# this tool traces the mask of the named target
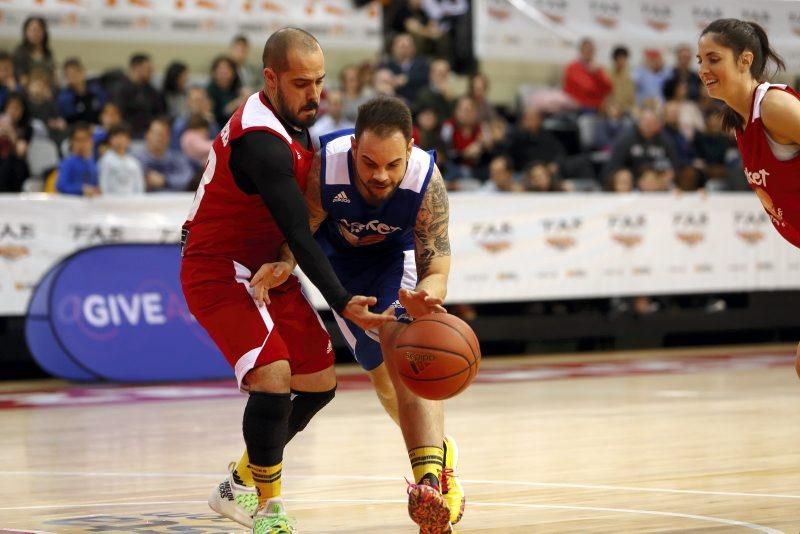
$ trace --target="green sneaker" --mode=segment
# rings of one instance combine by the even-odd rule
[[[286,514],[285,508],[281,498],[276,497],[267,501],[263,508],[259,509],[253,518],[252,534],[297,534],[293,519]]]
[[[209,497],[208,501],[209,507],[217,513],[246,527],[251,528],[253,524],[253,517],[258,507],[258,498],[255,488],[246,486],[234,475],[235,462],[229,465],[229,476],[216,487]]]

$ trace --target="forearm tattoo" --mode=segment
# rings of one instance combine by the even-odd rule
[[[437,257],[450,256],[451,252],[448,232],[449,218],[449,206],[446,188],[440,172],[436,167],[435,169],[418,214],[415,226],[416,258],[418,279],[424,278],[428,273],[432,260]]]

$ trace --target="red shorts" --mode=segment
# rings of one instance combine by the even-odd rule
[[[253,273],[241,264],[225,258],[183,258],[180,275],[183,291],[189,310],[205,329],[234,369],[240,389],[245,375],[253,368],[280,360],[289,360],[292,374],[309,374],[328,368],[334,363],[334,355],[329,336],[319,316],[305,297],[298,279],[292,275],[285,283],[269,292],[270,306],[258,307],[252,297],[249,281]]]

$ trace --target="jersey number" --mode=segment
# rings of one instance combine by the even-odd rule
[[[187,220],[192,221],[204,196],[205,186],[211,182],[215,174],[216,164],[216,154],[213,145],[209,152],[206,166],[191,207]]]

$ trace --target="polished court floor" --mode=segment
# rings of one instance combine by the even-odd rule
[[[735,532],[800,533],[800,385],[792,365],[795,346],[785,345],[642,353],[612,353],[544,358],[485,358],[477,381],[463,394],[447,403],[447,430],[458,439],[461,450],[460,472],[468,493],[467,511],[456,531],[510,533]],[[240,429],[243,400],[232,382],[138,387],[82,386],[53,382],[0,383],[0,532],[80,532],[203,533],[244,532],[238,525],[214,516],[204,500],[242,448]],[[302,533],[416,533],[405,511],[405,477],[411,475],[399,430],[382,411],[365,378],[356,369],[344,367],[337,397],[286,450],[284,468],[284,495]]]

